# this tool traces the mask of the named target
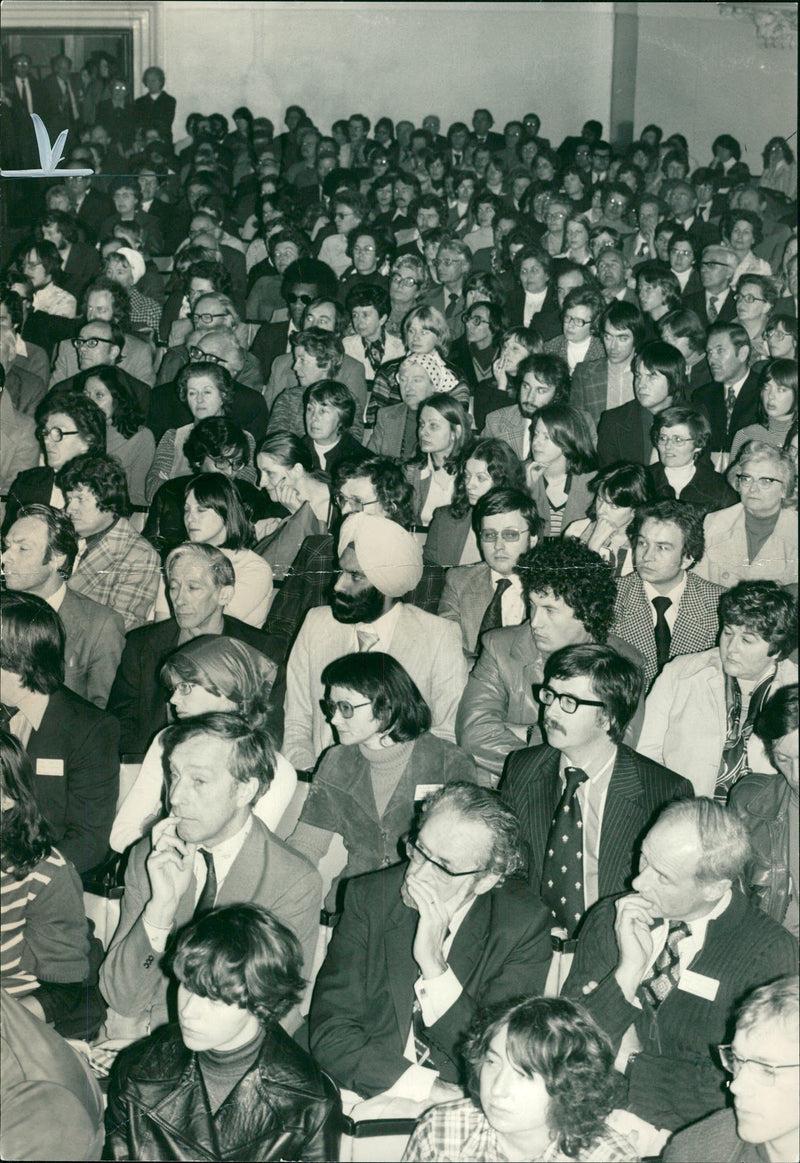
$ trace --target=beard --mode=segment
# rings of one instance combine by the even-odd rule
[[[384,596],[375,586],[371,586],[359,594],[355,595],[347,595],[336,592],[332,595],[331,606],[332,612],[336,621],[345,624],[368,623],[377,620],[384,612]]]

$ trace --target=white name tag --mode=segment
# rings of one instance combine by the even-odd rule
[[[62,759],[56,758],[37,758],[36,763],[36,775],[64,777],[64,764]]]
[[[414,797],[415,802],[425,799],[433,793],[441,789],[442,784],[423,784],[419,785],[416,785]]]
[[[685,970],[681,973],[677,988],[683,991],[713,1002],[716,998],[719,987],[719,981],[690,970]]]

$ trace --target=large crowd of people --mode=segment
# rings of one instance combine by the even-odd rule
[[[298,104],[286,108],[283,128],[250,108],[189,115],[182,138],[161,68],[147,68],[140,99],[101,53],[78,75],[61,55],[43,83],[19,53],[4,84],[5,162],[25,163],[31,112],[70,134],[64,173],[10,200],[16,243],[0,278],[0,482],[3,553],[0,719],[3,1158],[335,1160],[360,1121],[406,1119],[405,1160],[649,1160],[796,1163],[800,1150],[798,1033],[797,312],[796,164],[785,138],[771,138],[755,174],[730,133],[702,143],[648,124],[630,146],[612,146],[595,119],[554,143],[536,112],[496,129],[487,108],[451,125],[352,114],[319,129]]]

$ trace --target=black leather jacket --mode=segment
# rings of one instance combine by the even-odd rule
[[[789,786],[783,776],[751,773],[735,784],[730,797],[730,804],[744,821],[751,841],[752,856],[745,873],[746,887],[755,897],[760,908],[779,923],[783,923],[787,910],[791,886],[789,863],[789,813],[792,809]]]
[[[120,1052],[109,1078],[104,1159],[118,1160],[296,1160],[321,1161],[338,1159],[342,1108],[336,1087],[311,1059],[276,1023],[269,1026],[257,1060],[212,1117],[209,1109],[197,1054],[184,1047],[178,1024],[168,1025]]]

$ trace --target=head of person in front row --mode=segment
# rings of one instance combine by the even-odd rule
[[[545,658],[566,646],[592,642],[605,644],[612,624],[617,583],[610,565],[580,540],[570,539],[544,540],[519,559],[517,569],[527,596],[532,639],[538,654]]]
[[[445,1141],[453,1158],[467,1158],[468,1142],[478,1135],[487,1152],[481,1157],[531,1160],[557,1157],[565,1159],[633,1158],[633,1154],[616,1154],[612,1149],[629,1146],[606,1127],[606,1119],[619,1100],[619,1076],[614,1073],[611,1042],[579,1004],[566,999],[538,997],[493,1005],[478,1016],[464,1046],[470,1098],[456,1105],[429,1111],[417,1126],[407,1157],[430,1162],[442,1158]]]
[[[205,1152],[203,1128],[225,1106],[215,1127],[216,1149],[221,1157],[239,1155],[245,1135],[248,1155],[255,1157],[338,1158],[339,1100],[333,1085],[278,1025],[303,994],[302,955],[296,936],[267,909],[251,902],[216,908],[183,927],[168,956],[168,965],[177,983],[177,1021],[122,1051],[108,1080],[107,1145],[118,1158],[152,1153],[165,1161],[196,1157]]]

